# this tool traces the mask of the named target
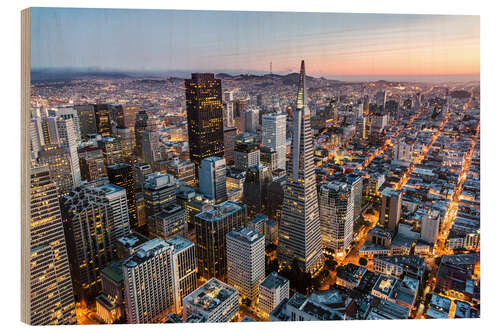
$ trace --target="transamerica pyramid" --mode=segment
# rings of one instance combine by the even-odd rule
[[[302,59],[300,73],[296,107],[294,114],[292,149],[291,163],[288,163],[287,174],[287,183],[285,188],[280,227],[280,233],[278,249],[278,258],[281,265],[291,265],[296,258],[302,270],[313,273],[322,267],[324,262],[320,232],[320,225],[316,181],[314,170],[312,138],[310,123],[310,112],[307,106],[305,64]]]

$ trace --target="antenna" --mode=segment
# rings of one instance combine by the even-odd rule
[[[272,60],[270,63],[270,73],[272,76]]]

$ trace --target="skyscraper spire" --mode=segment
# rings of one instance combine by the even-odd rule
[[[314,272],[322,266],[323,262],[320,227],[318,201],[315,176],[314,172],[312,139],[310,123],[310,113],[307,106],[305,78],[305,64],[302,60],[300,74],[296,108],[294,112],[292,151],[291,163],[288,168],[287,181],[284,195],[278,251],[278,255],[282,264],[289,265],[296,259],[303,271]]]

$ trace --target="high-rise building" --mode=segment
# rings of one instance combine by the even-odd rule
[[[97,142],[98,148],[102,150],[103,155],[106,167],[114,164],[123,163],[122,149],[120,141],[116,137],[107,136],[102,138]]]
[[[116,110],[117,112],[116,116],[117,126],[121,128],[127,128],[134,129],[135,125],[136,115],[139,111],[139,106],[130,104],[131,105],[124,105],[123,107],[119,108]]]
[[[212,209],[202,212],[195,216],[196,244],[196,252],[198,263],[198,273],[202,278],[207,279],[214,277],[225,280],[227,273],[226,240],[226,234],[234,229],[246,226],[247,216],[247,209],[245,205],[237,202],[230,201],[226,201],[220,204],[215,205]]]
[[[201,166],[199,170],[199,177],[200,191],[202,194],[215,201],[215,203],[220,203],[227,200],[226,179],[226,160],[222,157],[215,156],[206,158],[201,161]]]
[[[166,242],[174,247],[172,256],[173,262],[173,266],[174,286],[173,290],[174,296],[173,298],[174,302],[174,312],[179,313],[181,310],[182,304],[182,300],[188,295],[196,289],[197,268],[197,264],[195,250],[196,248],[194,243],[182,237],[177,236],[167,240]]]
[[[243,132],[256,132],[258,127],[259,121],[259,116],[260,110],[257,108],[252,107],[245,110],[244,110],[240,117],[240,131]]]
[[[134,131],[135,135],[135,141],[136,153],[137,157],[140,161],[144,161],[143,150],[143,141],[144,143],[143,135],[144,131],[148,131],[153,132],[157,129],[157,122],[153,114],[147,111],[143,110],[136,114],[136,118]]]
[[[385,90],[384,90],[376,93],[375,98],[376,103],[378,106],[382,106],[384,109],[386,102],[387,94]]]
[[[235,127],[225,127],[224,130],[224,158],[225,158],[228,165],[234,164],[234,149],[235,145],[236,129]]]
[[[44,121],[48,135],[44,138],[45,144],[58,144],[67,151],[70,156],[70,162],[73,181],[73,185],[76,186],[80,185],[81,177],[77,149],[77,142],[73,124],[73,119],[69,118],[55,117],[46,117]]]
[[[229,322],[236,318],[239,312],[239,295],[236,289],[214,278],[212,278],[187,296],[183,298],[183,320],[188,322],[188,318],[194,315],[200,317],[199,322],[210,322],[214,323],[221,322]]]
[[[175,157],[168,162],[167,167],[167,172],[172,175],[177,179],[184,182],[188,185],[192,186],[195,185],[196,179],[196,172],[194,163],[190,161],[182,160],[177,157]]]
[[[286,170],[286,122],[287,116],[283,113],[273,113],[269,114],[262,115],[262,146],[265,147],[270,148],[275,150],[277,154],[277,168],[281,169]]]
[[[131,164],[120,163],[113,165],[107,167],[107,172],[108,178],[110,183],[121,187],[126,190],[127,202],[129,217],[130,227],[134,229],[138,227],[137,218],[136,198],[135,187],[134,174]]]
[[[437,238],[439,233],[440,225],[442,218],[437,210],[432,210],[427,214],[422,216],[421,225],[421,229],[420,238],[428,243],[433,244],[437,241]]]
[[[260,153],[260,162],[264,165],[268,167],[271,172],[275,171],[278,167],[278,163],[277,152],[273,149],[265,146],[261,148]],[[286,169],[282,169],[283,171]]]
[[[166,240],[174,236],[186,237],[188,230],[187,217],[186,210],[182,207],[176,204],[171,204],[162,208],[161,211],[153,215],[149,218],[148,227],[149,234],[151,238],[160,238]]]
[[[408,141],[404,140],[399,140],[394,144],[393,149],[393,160],[397,162],[402,162],[407,163],[408,166],[412,161],[413,148],[413,144]]]
[[[321,227],[321,235],[323,247],[335,250],[335,254],[341,257],[346,255],[353,240],[353,227],[354,223],[353,216],[353,210],[354,202],[350,187],[346,183],[338,182],[327,182],[321,186],[319,196],[320,217]]]
[[[259,166],[252,166],[248,168],[243,187],[243,201],[247,206],[248,218],[252,219],[259,213],[268,214],[267,197],[267,190],[272,181],[272,176],[271,172],[267,166],[261,165]]]
[[[42,147],[45,143],[42,126],[42,120],[39,118],[32,118],[29,124],[30,138],[30,150],[32,153],[32,158],[35,159],[38,157],[38,154]]]
[[[356,121],[356,136],[358,139],[365,140],[367,137],[367,130],[366,132],[367,124],[366,117],[364,116],[360,116]]]
[[[386,228],[394,234],[397,232],[397,228],[399,223],[401,212],[402,195],[402,191],[393,189],[387,186],[381,193],[382,198],[381,203],[381,207],[380,216],[379,220],[381,224],[386,226]]]
[[[120,146],[122,151],[122,158],[125,163],[129,164],[133,164],[136,162],[135,149],[135,136],[133,132],[130,128],[124,127],[115,127],[115,135],[119,142],[120,142]]]
[[[146,175],[152,173],[152,169],[150,165],[145,163],[138,162],[134,164],[133,169],[134,167],[134,173],[136,196],[136,201],[138,222],[138,226],[142,226],[146,225],[146,218],[144,198],[144,183]]]
[[[269,186],[267,192],[267,198],[268,214],[269,218],[274,220],[280,223],[284,196],[284,190],[286,185],[286,181],[285,177],[281,177],[274,180]]]
[[[281,262],[290,266],[295,259],[304,271],[314,272],[323,266],[324,258],[322,252],[321,234],[316,183],[313,158],[312,136],[310,125],[310,113],[307,103],[305,79],[305,64],[302,60],[298,89],[296,108],[294,114],[292,149],[291,158],[287,175],[287,183],[285,187],[282,214],[280,224],[280,236],[278,248],[278,257]]]
[[[61,197],[68,194],[73,188],[73,177],[71,167],[71,158],[68,152],[64,149],[58,146],[60,145],[50,144],[48,145],[44,145],[39,153],[39,161],[40,165],[48,165],[51,172],[52,179],[56,182]]]
[[[79,160],[81,175],[82,179],[90,182],[106,177],[107,175],[106,167],[102,150],[95,147],[85,147],[78,151]]]
[[[155,162],[160,161],[162,157],[161,152],[158,130],[156,128],[152,130],[147,129],[143,130],[142,135],[142,142],[141,146],[142,150],[142,154],[141,155],[144,162],[151,164]]]
[[[272,272],[263,280],[259,286],[259,291],[258,308],[261,314],[266,318],[268,318],[271,311],[275,308],[285,299],[289,299],[289,280],[279,275],[275,272]]]
[[[233,127],[234,125],[234,109],[233,96],[233,92],[231,91],[225,91],[223,96],[224,110],[224,126],[227,127]]]
[[[186,95],[186,101],[188,128],[190,159],[199,169],[202,160],[208,157],[215,156],[224,157],[224,151],[223,111],[221,87],[221,79],[215,79],[214,74],[208,73],[193,73],[191,79],[185,79]]]
[[[29,274],[29,290],[22,290],[29,298],[29,310],[30,316],[27,320],[30,325],[76,324],[76,311],[66,245],[59,203],[57,184],[51,178],[48,165],[31,169],[30,188],[30,230],[29,239],[30,243]]]
[[[174,246],[160,239],[155,238],[145,243],[130,258],[126,259],[122,267],[124,280],[125,292],[125,298],[127,322],[130,324],[147,323],[156,323],[163,322],[168,314],[173,309],[174,303],[174,290],[173,257]]]
[[[234,230],[227,233],[226,238],[228,281],[229,284],[237,289],[242,297],[250,300],[252,305],[256,303],[259,293],[259,284],[265,279],[265,240],[264,235],[243,227]]]
[[[88,104],[86,105],[77,105],[75,106],[79,120],[80,124],[81,138],[82,140],[86,140],[89,134],[96,134],[97,130],[96,117],[94,105]]]
[[[157,172],[146,175],[143,187],[144,195],[144,201],[145,211],[148,224],[151,217],[162,210],[162,208],[167,206],[176,202],[176,193],[177,185],[173,176],[171,175]]]
[[[77,110],[72,106],[61,106],[63,107],[58,107],[54,109],[48,110],[48,115],[51,116],[57,117],[61,117],[65,119],[72,119],[72,124],[73,122],[75,136],[77,143],[80,143],[82,139],[81,135],[80,122]]]
[[[363,179],[358,172],[352,172],[354,173],[346,174],[345,179],[346,183],[350,185],[353,199],[353,217],[354,221],[357,221],[361,215],[362,211],[363,189]]]
[[[72,266],[73,284],[78,299],[92,300],[100,291],[101,285],[100,271],[114,258],[114,244],[117,239],[130,233],[130,229],[126,193],[124,188],[111,184],[100,185],[95,187],[91,184],[85,184],[75,189],[70,195],[63,198],[62,209],[63,221],[68,248],[69,257]]]
[[[246,171],[249,167],[256,166],[260,166],[260,153],[259,146],[254,143],[240,143],[235,146],[234,154],[235,160],[235,168],[240,171]]]
[[[95,104],[94,107],[96,127],[96,133],[101,135],[103,137],[112,135],[111,129],[111,125],[110,104]]]

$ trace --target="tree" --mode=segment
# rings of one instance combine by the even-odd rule
[[[368,262],[367,259],[366,259],[362,257],[358,259],[360,260],[358,261],[359,265],[364,266],[366,266]]]
[[[329,260],[331,259],[325,261],[325,266],[328,270],[333,271],[334,271],[336,266],[337,266],[337,262],[333,260]]]
[[[266,245],[266,248],[265,249],[266,253],[270,253],[276,250],[277,248],[277,246],[273,243],[269,243],[270,244]]]

